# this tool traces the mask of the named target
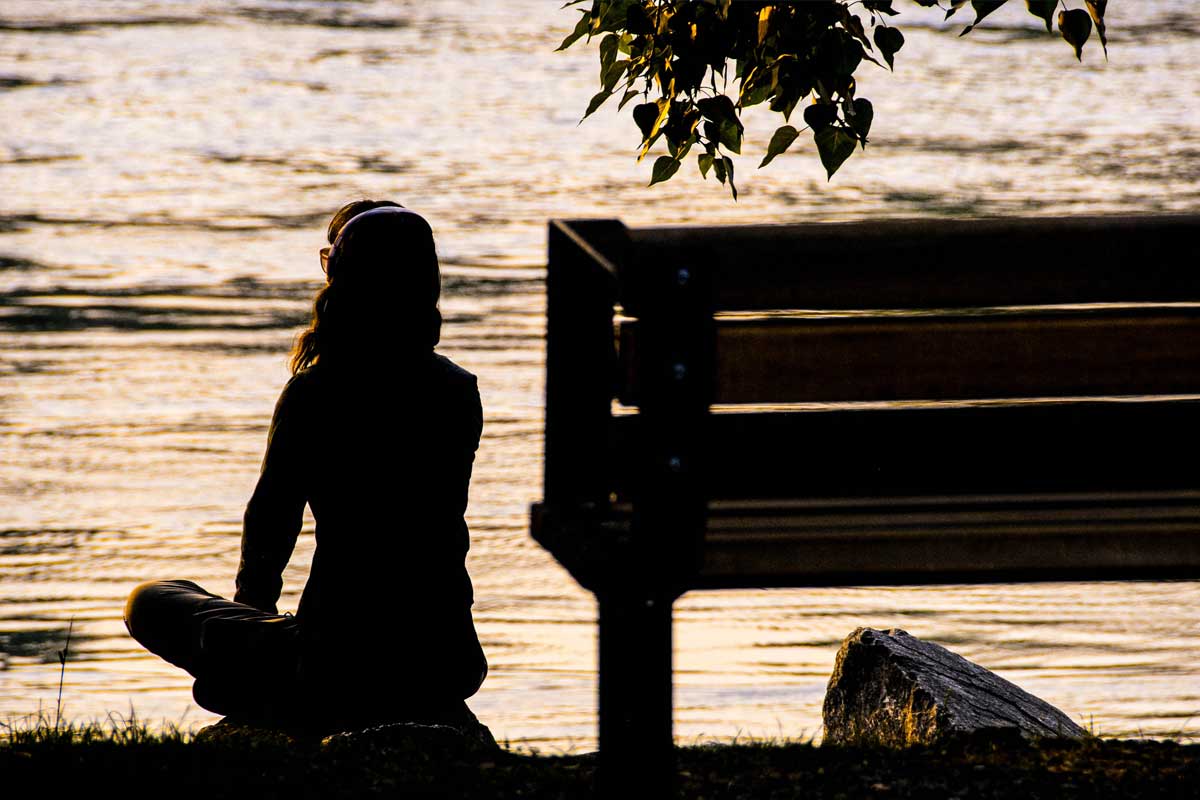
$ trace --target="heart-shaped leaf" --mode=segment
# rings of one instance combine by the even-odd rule
[[[829,127],[816,133],[815,140],[820,158],[827,171],[828,180],[853,153],[858,140],[856,136],[849,130],[838,127]]]
[[[1081,9],[1072,9],[1058,13],[1058,22],[1060,31],[1064,39],[1074,48],[1077,60],[1081,61],[1082,48],[1088,39],[1092,29],[1092,21],[1088,12]]]
[[[777,129],[773,135],[769,143],[766,154],[759,166],[760,169],[768,164],[777,156],[786,151],[799,135],[799,131],[791,125],[786,125]]]

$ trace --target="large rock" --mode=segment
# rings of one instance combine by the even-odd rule
[[[955,734],[1014,729],[1025,737],[1084,737],[1088,733],[1061,711],[984,668],[940,646],[916,638],[899,629],[882,631],[861,627],[845,639],[839,651],[824,701],[824,741],[828,744],[902,746],[929,744]]]
[[[447,760],[494,753],[501,750],[488,727],[471,715],[471,720],[452,724],[388,723],[356,731],[343,732],[323,738],[321,744],[323,751],[344,754],[390,754],[417,753],[440,760]]]

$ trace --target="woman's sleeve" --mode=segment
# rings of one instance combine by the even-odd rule
[[[282,589],[282,573],[289,560],[302,524],[304,507],[307,499],[302,478],[301,438],[302,431],[296,381],[294,376],[284,388],[275,407],[259,479],[245,512],[241,545],[241,557],[236,579],[236,591],[234,600],[270,613],[277,613],[276,605]]]
[[[464,474],[462,482],[461,507],[461,513],[465,513],[468,501],[468,493],[474,459],[480,442],[483,424],[482,404],[477,381],[473,375],[467,401],[469,425],[467,436],[467,447],[469,451],[464,463]]]

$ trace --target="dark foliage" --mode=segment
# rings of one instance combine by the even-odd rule
[[[874,117],[871,101],[856,96],[855,74],[865,60],[890,69],[905,40],[891,19],[899,14],[891,0],[809,0],[805,2],[734,2],[730,0],[593,0],[559,48],[563,50],[583,38],[599,38],[601,90],[588,102],[585,118],[616,94],[621,108],[636,100],[632,114],[641,136],[639,161],[659,139],[665,140],[668,152],[653,163],[650,185],[670,179],[695,147],[697,168],[706,179],[710,172],[737,197],[732,154],[741,154],[744,129],[740,116],[743,109],[766,102],[786,122],[773,133],[760,168],[788,149],[804,129],[812,132],[819,157],[830,178],[860,145],[865,148]],[[1107,55],[1104,16],[1107,0],[1085,0],[1086,9],[1062,7],[1056,18],[1060,32],[1079,58],[1094,26]],[[1051,30],[1059,3],[1054,0],[1026,0],[1026,8]],[[961,32],[965,34],[1009,0],[969,0],[976,18]],[[947,19],[954,15],[968,0],[913,0],[919,5],[945,7]],[[801,130],[791,124],[793,112],[805,100]],[[574,0],[563,7],[577,6],[588,0]]]

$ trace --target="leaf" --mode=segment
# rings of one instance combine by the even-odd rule
[[[799,135],[799,131],[792,126],[786,125],[778,128],[773,135],[768,145],[766,154],[759,166],[760,169],[770,163],[774,158],[787,150]]]
[[[735,153],[739,153],[744,129],[731,99],[723,94],[697,101],[696,105],[703,117],[707,120],[704,127],[705,136],[711,141],[717,141]]]
[[[679,54],[671,64],[671,68],[676,80],[677,85],[684,91],[691,93],[700,90],[710,65],[700,57],[694,57],[690,54]]]
[[[738,192],[734,180],[734,163],[730,157],[724,156],[722,160],[727,176],[733,199],[736,203],[738,196]]]
[[[816,132],[823,130],[833,124],[837,118],[837,112],[836,105],[832,103],[815,103],[806,107],[803,113],[804,122]]]
[[[883,65],[876,59],[868,53],[864,51],[863,56],[864,59],[876,65],[876,66],[883,67]]]
[[[593,113],[613,94],[611,90],[604,89],[592,97],[583,116],[580,121],[581,122]]]
[[[1053,19],[1054,13],[1057,7],[1058,0],[1026,0],[1027,9],[1031,15],[1037,16],[1044,20],[1047,32],[1052,32],[1053,28]]]
[[[822,36],[815,53],[815,64],[819,72],[836,76],[851,76],[862,61],[864,51],[862,46],[850,33],[837,28],[830,28]]]
[[[652,177],[648,186],[652,186],[657,183],[668,180],[677,172],[680,166],[680,161],[668,156],[660,156],[654,163],[652,170]]]
[[[626,17],[626,29],[629,34],[636,36],[645,35],[653,33],[654,28],[645,10],[640,4],[636,3],[629,7]]]
[[[725,121],[737,121],[736,110],[732,100],[727,96],[721,94],[716,96],[699,100],[696,104],[704,118],[719,124]]]
[[[1107,0],[1086,0],[1086,7],[1096,27],[1097,32],[1101,41],[1106,60],[1107,60],[1107,44],[1106,27],[1104,21],[1104,16],[1107,4]]]
[[[725,159],[723,158],[714,160],[713,165],[714,174],[721,184],[725,184],[727,179]]]
[[[815,140],[820,158],[827,171],[828,179],[831,179],[833,175],[855,150],[857,139],[852,132],[840,127],[828,127],[815,134]]]
[[[959,36],[967,35],[979,22],[1005,4],[1008,0],[972,0],[972,6],[976,12],[976,17],[973,23],[965,28]]]
[[[584,11],[581,18],[572,32],[567,36],[556,50],[556,52],[564,50],[568,48],[575,42],[589,32],[591,23],[591,17],[590,12]]]
[[[637,105],[633,108],[632,115],[634,120],[642,134],[643,139],[648,139],[660,111],[658,104],[654,103],[646,103]]]
[[[677,160],[681,160],[693,144],[699,140],[695,132],[700,120],[700,113],[687,101],[674,101],[671,105],[667,123],[660,128],[667,138],[668,147],[671,153]]]
[[[668,98],[664,97],[652,104],[647,104],[657,109],[657,114],[650,126],[648,134],[644,132],[644,139],[638,157],[638,161],[645,157],[651,147],[662,131],[663,125],[667,121],[672,104]],[[640,108],[644,106],[637,106],[635,112]],[[643,116],[643,121],[648,115]],[[638,122],[640,129],[642,124]]]
[[[742,130],[741,123],[736,120],[728,121],[720,123],[718,140],[721,145],[736,154],[740,154],[742,138]]]
[[[605,90],[610,92],[614,91],[616,85],[624,75],[630,64],[629,60],[620,60],[612,64],[602,78],[602,84]]]
[[[858,137],[863,148],[867,142],[867,137],[873,121],[873,107],[870,101],[864,98],[860,98],[853,101],[853,114],[847,116],[847,121],[854,132]]]
[[[648,135],[652,137],[658,133],[668,118],[671,106],[671,101],[665,97],[659,99],[656,104],[658,111],[657,116]]]
[[[894,69],[893,57],[904,45],[904,36],[898,29],[887,27],[876,27],[873,36],[876,45],[890,68]]]
[[[758,80],[748,87],[744,82],[739,93],[739,104],[743,109],[749,107],[762,103],[771,96],[775,89],[771,81],[765,80]]]
[[[601,81],[603,82],[611,67],[615,61],[618,54],[619,40],[620,36],[610,33],[602,39],[599,46],[601,67]]]
[[[790,115],[801,98],[795,91],[778,93],[769,105],[770,110],[782,114],[786,121],[790,121]]]
[[[869,48],[870,42],[866,35],[864,26],[858,16],[851,13],[843,8],[842,25],[853,37],[861,42]]]
[[[707,179],[707,174],[714,164],[714,156],[710,153],[705,153],[698,156],[698,164],[699,170],[703,178]]]
[[[601,0],[593,6],[593,15],[595,22],[592,33],[613,32],[624,28],[627,22],[627,11],[633,0]]]
[[[619,102],[618,111],[622,109],[630,100],[642,93],[635,89],[628,89]]]
[[[866,10],[879,13],[883,13],[894,16],[898,13],[892,7],[892,0],[863,0],[863,5]]]
[[[1077,60],[1081,61],[1082,49],[1090,35],[1092,28],[1092,21],[1088,12],[1081,9],[1072,9],[1058,13],[1058,22],[1060,31],[1064,39],[1074,48]]]
[[[770,18],[774,9],[771,5],[766,5],[761,8],[758,15],[757,38],[757,43],[761,44],[766,37],[770,27]]]
[[[944,19],[948,19],[958,11],[958,9],[965,5],[969,0],[951,0],[951,4],[949,9],[947,9]]]
[[[742,134],[736,124],[729,122],[718,124],[706,120],[703,125],[704,136],[708,141],[720,144],[735,153],[740,153]]]

